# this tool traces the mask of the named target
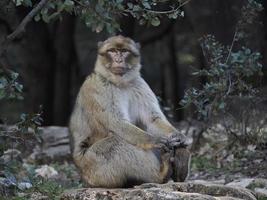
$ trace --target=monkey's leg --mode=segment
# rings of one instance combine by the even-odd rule
[[[162,166],[160,161],[152,151],[145,151],[134,146],[126,142],[122,138],[115,136],[110,136],[99,141],[95,143],[82,154],[74,160],[81,170],[83,179],[92,187],[106,187],[110,188],[117,187],[126,187],[132,185],[144,183],[148,182],[161,183],[163,182],[163,174]]]
[[[184,148],[177,148],[175,151],[173,165],[173,172],[172,177],[175,182],[181,182],[185,181],[185,180],[189,174],[190,166],[191,155],[188,149]]]

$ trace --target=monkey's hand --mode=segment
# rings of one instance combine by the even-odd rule
[[[171,150],[174,147],[187,147],[189,144],[187,139],[185,135],[177,131],[175,131],[175,133],[174,131],[168,139],[168,146]]]
[[[164,152],[168,152],[170,151],[169,144],[169,138],[164,136],[165,137],[155,137],[154,140],[154,147],[158,148],[164,151]]]

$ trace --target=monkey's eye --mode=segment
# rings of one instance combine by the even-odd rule
[[[129,50],[127,49],[120,49],[121,52],[129,52]]]
[[[116,52],[116,49],[114,48],[110,48],[112,49],[107,50],[107,52]]]

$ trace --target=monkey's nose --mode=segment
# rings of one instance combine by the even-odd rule
[[[118,63],[122,63],[124,61],[121,59],[116,59],[115,62]]]

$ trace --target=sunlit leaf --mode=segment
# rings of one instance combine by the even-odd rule
[[[159,26],[160,25],[160,21],[159,18],[156,17],[151,20],[151,24],[154,26]]]

